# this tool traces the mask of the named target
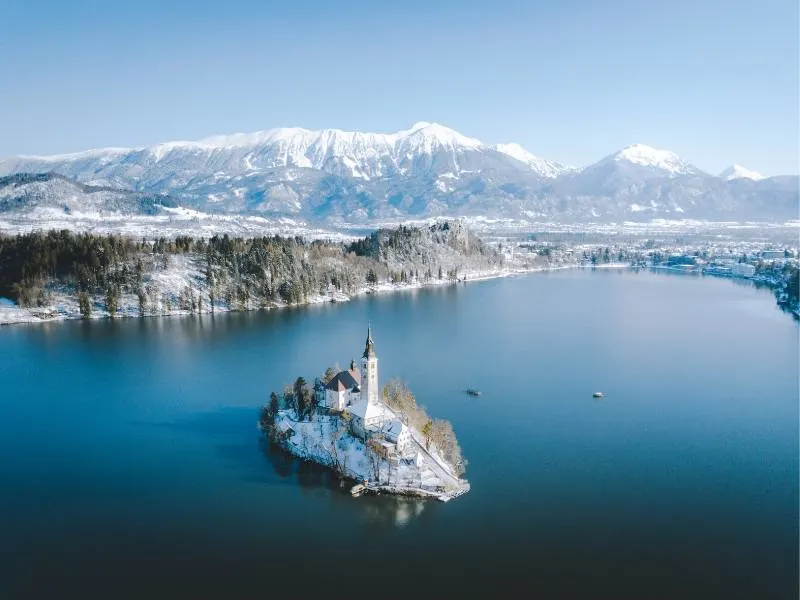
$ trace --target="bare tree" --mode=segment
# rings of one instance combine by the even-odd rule
[[[426,450],[430,450],[430,446],[432,441],[433,433],[433,422],[429,420],[422,428],[422,433],[425,439]]]

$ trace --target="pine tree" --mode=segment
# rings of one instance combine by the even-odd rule
[[[147,297],[145,291],[141,287],[138,291],[138,301],[139,311],[140,317],[144,317],[146,312],[146,301]]]
[[[90,319],[92,310],[91,302],[87,293],[81,290],[78,294],[78,300],[80,312],[83,319]]]
[[[118,290],[113,286],[109,286],[106,291],[105,298],[106,309],[108,312],[111,318],[115,318],[117,310]]]
[[[279,410],[279,399],[276,393],[273,391],[270,395],[270,413],[274,416]]]

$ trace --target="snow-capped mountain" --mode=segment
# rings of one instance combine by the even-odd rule
[[[719,175],[719,177],[727,181],[738,179],[747,179],[755,181],[761,180],[766,178],[765,176],[757,172],[745,168],[737,164],[734,164],[724,170]]]
[[[468,154],[492,151],[489,146],[436,123],[419,122],[409,129],[390,134],[351,132],[334,129],[314,131],[301,128],[282,128],[252,133],[215,136],[196,141],[167,142],[148,148],[121,149],[115,148],[53,156],[23,156],[0,162],[0,173],[34,171],[49,167],[84,180],[90,170],[96,179],[123,180],[133,183],[148,185],[181,172],[191,170],[219,177],[253,173],[282,168],[303,168],[323,171],[331,174],[365,180],[406,174],[421,158],[428,157],[427,164],[447,153],[453,173],[461,170],[458,159]]]
[[[543,159],[532,154],[516,143],[510,143],[506,144],[497,144],[493,146],[494,149],[515,159],[527,165],[536,173],[542,177],[547,178],[555,178],[564,173],[575,170],[555,162]]]
[[[643,144],[633,144],[619,151],[606,159],[621,163],[625,163],[639,167],[659,170],[671,176],[688,175],[699,173],[698,169],[682,159],[678,155],[671,151],[656,149]]]
[[[639,144],[635,144],[622,149],[576,172],[564,175],[555,183],[557,195],[573,204],[585,202],[600,204],[605,203],[605,211],[611,210],[617,213],[638,213],[644,211],[639,207],[648,206],[647,212],[680,214],[687,209],[677,200],[691,202],[696,194],[693,189],[696,185],[705,186],[707,175],[674,153]],[[672,197],[668,202],[664,196]]]
[[[372,133],[289,128],[211,137],[197,141],[169,142],[146,148],[113,148],[47,157],[21,156],[0,161],[0,176],[18,173],[55,173],[87,186],[133,192],[145,198],[160,198],[165,194],[185,208],[211,213],[298,217],[313,222],[356,222],[449,215],[469,215],[580,220],[668,217],[739,218],[779,218],[796,213],[797,193],[796,178],[740,179],[729,181],[703,172],[672,152],[636,143],[579,170],[534,156],[516,143],[488,145],[436,123],[418,122],[410,128],[392,133]],[[60,179],[47,185],[65,187],[63,194],[72,194],[71,183]],[[22,207],[25,196],[17,193],[15,206]],[[31,203],[41,197],[31,193]]]
[[[706,173],[671,151],[657,149],[641,144],[634,144],[605,157],[599,161],[575,172],[562,173],[550,186],[548,196],[540,197],[540,202],[549,200],[549,212],[553,213],[559,207],[576,218],[611,218],[644,219],[656,217],[671,218],[751,219],[797,218],[797,177],[764,179],[749,186],[737,185]]]
[[[17,157],[0,162],[0,174],[23,172],[57,172],[81,182],[155,193],[167,192],[180,197],[187,205],[200,210],[243,213],[302,215],[318,219],[344,218],[359,220],[414,214],[445,214],[455,202],[464,210],[485,210],[481,203],[483,195],[495,196],[502,205],[510,196],[498,188],[504,185],[531,187],[544,179],[537,169],[477,140],[435,123],[420,122],[405,130],[387,134],[289,128],[208,138],[193,142],[170,142],[146,148],[100,150],[50,157]]]

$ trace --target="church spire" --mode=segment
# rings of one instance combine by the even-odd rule
[[[368,327],[368,331],[363,358],[372,358],[376,357],[374,349],[374,343],[371,336],[371,323]]]

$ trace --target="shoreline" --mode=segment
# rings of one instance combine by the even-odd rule
[[[297,308],[330,303],[343,303],[362,296],[374,294],[385,294],[485,281],[503,278],[567,270],[590,269],[634,269],[643,268],[683,275],[706,276],[715,278],[756,282],[749,278],[728,277],[660,265],[649,265],[645,267],[638,267],[625,263],[606,263],[602,264],[574,264],[528,268],[512,267],[498,270],[467,273],[455,280],[447,279],[408,283],[383,282],[376,284],[362,286],[355,293],[349,294],[339,291],[309,297],[305,302],[293,304],[274,302],[267,306],[257,306],[241,310],[233,310],[223,305],[215,305],[214,311],[205,307],[200,311],[177,310],[165,311],[141,315],[133,302],[119,309],[113,318],[105,310],[94,310],[89,319],[84,319],[78,310],[55,313],[49,308],[24,308],[12,303],[4,304],[0,297],[0,328],[18,325],[27,325],[86,320],[90,321],[116,319],[154,318],[235,313],[243,313],[278,310],[289,308]],[[785,309],[796,319],[800,318],[799,310]],[[76,295],[68,295],[77,309]],[[772,289],[770,282],[759,282]]]
[[[432,499],[447,502],[470,491],[471,487],[467,480],[453,472],[453,468],[432,448],[426,449],[417,432],[412,429],[412,438],[416,449],[406,448],[403,452],[406,461],[416,452],[419,462],[411,463],[398,460],[392,467],[388,457],[378,458],[376,463],[371,460],[367,442],[353,435],[350,431],[336,433],[339,426],[337,416],[320,412],[308,421],[298,420],[286,410],[278,411],[271,425],[258,424],[258,429],[270,443],[297,459],[311,462],[330,470],[342,478],[352,481],[351,492],[358,486],[357,496],[366,493],[374,495],[388,494]]]
[[[339,291],[309,297],[305,302],[293,304],[274,302],[267,306],[259,306],[242,310],[233,310],[223,305],[215,305],[214,310],[204,307],[201,311],[174,310],[141,315],[132,301],[119,309],[113,318],[105,310],[94,310],[88,320],[84,319],[78,310],[54,312],[52,307],[32,308],[21,307],[15,304],[4,305],[0,302],[0,327],[6,326],[38,324],[82,320],[93,321],[98,320],[148,318],[214,314],[218,313],[268,311],[330,303],[343,303],[358,297],[373,294],[386,294],[452,285],[462,284],[543,272],[581,268],[586,265],[563,265],[554,267],[514,268],[467,273],[455,280],[447,279],[408,283],[399,283],[383,282],[377,284],[361,286],[355,293],[349,294]],[[77,309],[76,294],[68,295]],[[613,266],[608,264],[605,268]]]

